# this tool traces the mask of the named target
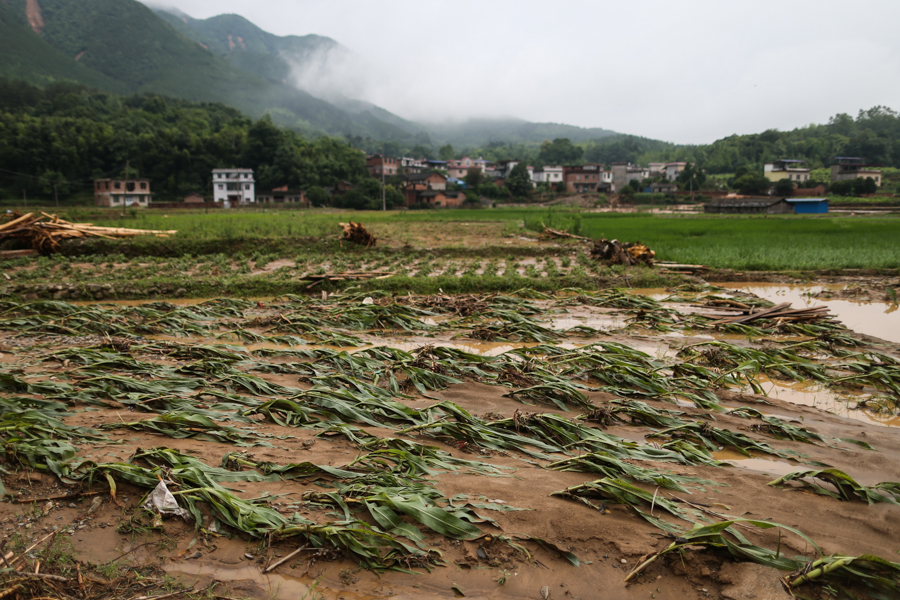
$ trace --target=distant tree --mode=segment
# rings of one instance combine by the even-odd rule
[[[877,193],[878,186],[872,177],[866,177],[865,179],[861,178],[857,178],[853,183],[853,191],[856,195],[873,194]]]
[[[448,143],[443,146],[439,149],[438,155],[440,160],[445,161],[453,159],[455,157],[455,153],[454,149],[452,145]]]
[[[854,181],[848,180],[832,182],[829,188],[830,193],[840,196],[848,196],[853,195]]]
[[[518,198],[525,198],[529,196],[533,188],[526,165],[522,161],[513,167],[505,184],[512,196]]]
[[[633,191],[634,190],[641,190],[641,184],[640,180],[636,179],[631,179],[627,187],[631,187]]]
[[[467,186],[472,189],[477,190],[481,184],[482,184],[487,180],[484,173],[479,167],[469,168],[464,179]]]
[[[401,206],[405,203],[405,198],[401,192],[392,185],[385,185],[385,202],[388,209],[395,208]]]
[[[419,159],[423,159],[427,158],[432,155],[432,150],[420,144],[416,144],[410,151],[410,155],[414,158]]]
[[[575,163],[581,159],[584,153],[583,149],[572,144],[568,138],[557,138],[552,141],[546,140],[541,144],[538,160],[546,165],[562,165]]]
[[[792,195],[795,187],[794,182],[789,179],[781,179],[774,184],[775,195],[788,197]]]
[[[626,185],[619,191],[620,195],[626,196],[630,196],[634,194],[635,193],[635,189],[630,185]]]
[[[325,206],[328,204],[329,198],[327,191],[321,186],[312,186],[307,191],[306,195],[310,205],[318,207]]]
[[[747,173],[735,178],[732,186],[744,194],[763,194],[770,188],[771,182],[763,175],[759,173]]]
[[[688,162],[685,167],[677,176],[676,181],[681,189],[695,190],[699,190],[706,180],[706,176],[705,172],[699,169],[694,163]]]
[[[556,187],[555,188],[557,193],[563,193],[567,191],[567,186],[566,182],[562,181],[560,181],[556,183]]]

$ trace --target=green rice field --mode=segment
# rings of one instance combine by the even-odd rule
[[[177,238],[183,242],[201,241],[294,238],[333,238],[339,230],[338,222],[353,220],[371,226],[388,226],[393,230],[415,232],[423,223],[498,223],[497,231],[510,236],[518,232],[532,236],[547,226],[590,237],[644,242],[657,252],[658,259],[742,270],[790,270],[900,268],[900,219],[894,216],[814,216],[750,216],[732,217],[580,212],[576,210],[513,208],[481,210],[374,212],[291,211],[224,211],[210,214],[197,212],[168,213],[144,211],[129,219],[92,219],[96,224],[154,229],[178,230]],[[164,239],[152,243],[166,244]]]

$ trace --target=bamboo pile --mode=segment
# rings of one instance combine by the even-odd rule
[[[356,223],[352,222],[339,224],[343,229],[342,235],[340,241],[347,241],[367,247],[373,247],[376,243],[376,238],[369,232],[365,228],[362,224]]]
[[[753,309],[749,307],[743,309],[736,303],[730,307],[722,306],[715,307],[724,310],[732,309],[742,313],[734,316],[724,316],[720,314],[700,315],[711,318],[720,318],[709,325],[743,324],[762,319],[773,319],[782,322],[790,322],[809,323],[832,318],[828,308],[824,306],[811,307],[800,309],[791,309],[791,303],[782,303],[772,307],[763,309]]]
[[[41,212],[39,217],[30,212],[21,216],[13,215],[13,219],[0,225],[0,244],[8,240],[15,239],[26,240],[34,250],[46,255],[58,250],[60,241],[67,239],[94,237],[110,239],[135,237],[142,235],[153,235],[163,238],[178,232],[174,230],[164,231],[95,226],[90,223],[73,223],[59,218],[58,216]]]

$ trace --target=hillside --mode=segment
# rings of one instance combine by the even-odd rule
[[[568,138],[573,142],[593,140],[615,135],[616,132],[599,128],[585,128],[569,125],[553,123],[536,123],[518,119],[472,119],[461,122],[429,123],[426,126],[437,143],[449,143],[456,147],[476,147],[488,145],[492,142],[502,141],[508,143],[536,143],[557,138]]]
[[[405,139],[409,134],[399,127],[368,115],[362,118],[284,83],[270,81],[255,73],[238,69],[233,64],[180,33],[145,6],[132,0],[42,0],[39,19],[42,24],[39,35],[32,31],[26,13],[26,0],[8,0],[0,6],[5,35],[0,36],[0,50],[5,58],[0,73],[13,77],[24,77],[39,84],[59,80],[75,81],[109,91],[158,93],[195,101],[225,103],[255,117],[271,112],[274,122],[310,134],[371,136],[383,139]],[[304,45],[294,39],[283,43],[285,49],[300,50]],[[248,37],[254,45],[258,38]],[[265,40],[267,34],[256,37]]]
[[[195,19],[179,11],[156,9],[156,13],[161,19],[180,32],[243,71],[255,73],[273,82],[287,83],[292,65],[302,62],[317,52],[329,51],[340,45],[330,38],[316,35],[296,36],[277,36],[264,31],[241,16],[232,14],[215,16],[207,19]]]
[[[79,82],[93,87],[122,92],[126,91],[127,85],[99,73],[65,55],[51,45],[43,38],[31,30],[15,12],[0,2],[0,52],[3,58],[0,62],[0,76],[27,81],[34,84],[43,85],[61,81]]]

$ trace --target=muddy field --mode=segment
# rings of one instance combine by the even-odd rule
[[[835,597],[846,591],[860,597],[893,597],[900,566],[833,557],[874,555],[891,562],[900,548],[900,441],[895,430],[900,400],[900,344],[853,331],[827,316],[758,318],[726,323],[783,302],[731,287],[691,284],[667,290],[533,293],[469,296],[322,295],[268,299],[74,304],[60,301],[2,302],[0,324],[0,429],[5,451],[0,466],[8,502],[0,504],[0,523],[13,569],[32,572],[44,561],[56,576],[9,593],[60,596],[90,574],[98,597],[134,597],[179,592],[200,598],[727,598]],[[162,480],[183,513],[141,507]],[[793,309],[818,306],[817,293],[857,294],[841,286],[790,299]],[[887,304],[872,309],[891,315]]]

